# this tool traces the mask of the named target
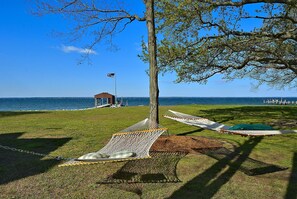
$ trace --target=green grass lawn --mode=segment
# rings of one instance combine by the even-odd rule
[[[190,154],[181,159],[177,166],[177,175],[182,182],[176,183],[147,183],[132,185],[103,185],[97,183],[120,169],[125,163],[121,162],[70,167],[58,167],[59,161],[32,155],[0,149],[0,198],[139,198],[139,194],[143,198],[235,198],[297,198],[297,134],[291,134],[260,138],[253,138],[222,134],[183,124],[161,117],[160,121],[161,125],[168,128],[170,134],[207,137],[220,140],[229,145],[233,145],[240,157],[236,159],[228,159],[224,158],[217,160],[206,155]],[[0,144],[47,154],[54,156],[73,157],[78,157],[86,153],[96,151],[105,145],[113,134],[132,125],[148,116],[149,111],[148,107],[125,107],[116,109],[109,108],[80,111],[23,112],[0,112]],[[297,107],[291,106],[214,106],[189,105],[185,106],[160,107],[160,115],[162,115],[169,109],[203,117],[229,125],[241,123],[261,123],[270,125],[277,129],[297,129]],[[247,157],[263,162],[289,168],[286,170],[252,176],[247,175],[240,170],[240,166],[246,163]]]

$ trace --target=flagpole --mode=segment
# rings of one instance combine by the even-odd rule
[[[116,82],[116,74],[114,75],[115,85],[115,103],[117,106],[117,95]]]
[[[117,105],[117,95],[116,80],[116,74],[114,73],[108,73],[107,76],[108,77],[114,78],[115,89],[114,87],[115,90],[114,91],[115,102],[115,105]]]

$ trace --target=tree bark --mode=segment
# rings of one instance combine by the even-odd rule
[[[150,93],[150,128],[155,128],[158,126],[159,120],[159,115],[158,110],[159,102],[158,104],[159,98],[158,77],[158,71],[156,55],[157,53],[157,48],[155,30],[154,8],[154,0],[145,0],[146,10],[146,21],[148,32],[148,41],[149,63],[149,69],[150,89],[149,87]]]

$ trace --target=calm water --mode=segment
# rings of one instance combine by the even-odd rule
[[[6,111],[29,110],[66,110],[81,109],[90,108],[94,107],[94,99],[90,97],[83,97],[85,98],[77,97],[74,98],[66,97],[64,98],[0,98],[0,111]],[[263,100],[275,99],[282,99],[276,97],[271,98],[266,98],[230,97],[226,98],[226,97],[217,98],[219,97],[161,97],[159,103],[164,106],[169,105],[175,105],[198,104],[223,104],[246,105],[263,105]],[[119,98],[123,103],[124,105],[133,106],[145,106],[149,104],[149,98],[143,97],[125,97],[123,98]],[[281,100],[293,101],[297,101],[297,97],[288,97]]]

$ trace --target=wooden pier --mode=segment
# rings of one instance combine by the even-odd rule
[[[264,105],[265,104],[280,105],[297,105],[297,101],[291,101],[284,99],[285,100],[281,99],[269,99],[267,100],[263,100]]]

